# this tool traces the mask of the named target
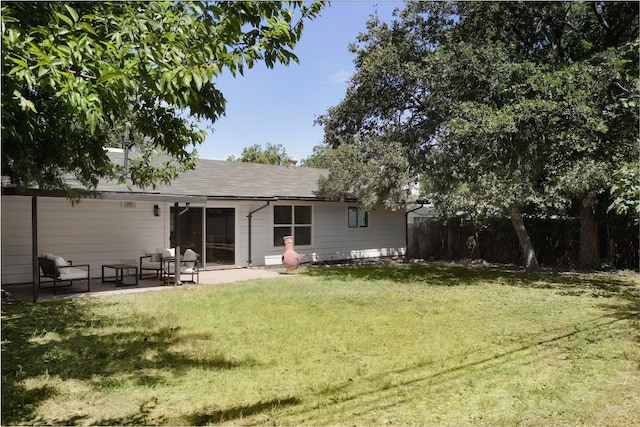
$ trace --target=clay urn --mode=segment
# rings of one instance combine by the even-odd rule
[[[300,261],[300,256],[294,249],[294,241],[292,236],[284,236],[283,239],[285,247],[285,250],[282,257],[282,263],[287,270],[295,270],[299,267]]]

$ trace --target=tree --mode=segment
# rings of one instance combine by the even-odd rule
[[[304,167],[327,169],[329,166],[329,162],[328,158],[331,147],[323,144],[324,145],[317,145],[313,147],[313,150],[311,155],[301,161],[301,166]]]
[[[287,165],[291,159],[286,153],[285,148],[280,144],[273,145],[268,142],[264,150],[260,144],[255,144],[252,146],[244,148],[239,158],[231,156],[226,161],[232,161],[267,164],[280,165]]]
[[[299,61],[293,51],[302,33],[304,22],[317,16],[324,2],[162,2],[2,2],[2,169],[17,187],[24,188],[34,184],[40,187],[69,189],[63,178],[69,173],[87,188],[95,188],[100,177],[144,187],[169,182],[179,172],[193,167],[197,152],[190,149],[203,141],[204,133],[192,119],[214,121],[225,113],[225,99],[213,81],[225,68],[236,77],[259,61],[271,68],[277,63],[288,64]],[[122,145],[138,147],[139,155],[126,167],[112,164],[102,146],[115,137]],[[151,159],[161,153],[170,159],[157,167]]]
[[[640,167],[636,161],[635,164],[628,164],[622,165],[615,173],[613,178],[614,182],[610,189],[613,200],[608,208],[608,212],[612,210],[620,215],[633,215],[635,219],[636,224],[640,223]]]
[[[323,187],[327,194],[353,193],[373,204],[400,206],[411,198],[417,181],[440,203],[455,203],[461,190],[483,208],[503,209],[511,218],[523,250],[527,271],[538,270],[538,263],[522,219],[522,211],[562,209],[576,197],[588,203],[611,184],[608,179],[622,161],[637,158],[637,111],[623,100],[637,88],[637,9],[625,3],[584,4],[571,2],[541,3],[437,2],[410,2],[391,26],[373,19],[351,50],[356,54],[356,70],[343,101],[318,120],[325,126],[325,142],[334,147],[336,160]],[[353,175],[349,180],[349,171],[367,171],[367,176]]]

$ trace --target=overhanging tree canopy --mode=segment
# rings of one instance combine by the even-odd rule
[[[196,153],[188,148],[202,142],[205,134],[192,119],[214,121],[225,112],[225,97],[216,87],[214,79],[224,68],[236,76],[261,61],[268,67],[298,61],[293,50],[302,33],[304,22],[317,16],[323,2],[214,2],[180,1],[169,2],[2,2],[2,174],[9,176],[14,184],[22,188],[35,184],[42,188],[67,188],[62,176],[71,174],[88,188],[94,188],[100,178],[120,179],[142,187],[169,182],[179,171],[193,167]],[[142,152],[126,169],[110,163],[103,147],[118,132],[118,138],[136,134],[144,141]],[[158,152],[168,154],[171,160],[160,167],[152,166],[151,157]]]
[[[378,204],[398,206],[412,199],[416,182],[422,182],[432,197],[444,203],[471,199],[476,206],[508,210],[518,233],[529,269],[536,270],[537,262],[521,218],[521,210],[536,206],[541,209],[563,207],[573,199],[581,199],[588,209],[595,195],[609,188],[612,174],[621,164],[638,158],[637,109],[638,79],[638,8],[629,3],[416,2],[408,4],[391,26],[373,19],[353,49],[357,71],[343,101],[318,120],[325,126],[325,142],[335,148],[330,177],[322,184],[326,194],[354,193],[371,206]]]

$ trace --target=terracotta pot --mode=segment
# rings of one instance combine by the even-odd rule
[[[283,239],[285,247],[284,253],[282,257],[282,265],[289,270],[293,270],[297,269],[300,263],[300,256],[294,249],[294,241],[292,236],[284,236]]]

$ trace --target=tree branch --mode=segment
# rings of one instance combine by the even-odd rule
[[[625,92],[631,94],[632,92],[632,90],[630,90],[624,87],[619,83],[621,82],[615,82],[616,85]]]
[[[597,2],[592,2],[591,5],[593,11],[598,19],[598,20],[603,27],[606,31],[608,34],[611,30],[610,26],[608,23],[605,19],[597,5]]]

